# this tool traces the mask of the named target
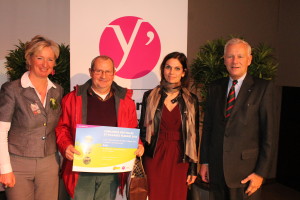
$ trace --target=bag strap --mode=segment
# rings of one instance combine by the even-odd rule
[[[143,166],[142,159],[141,157],[137,157],[135,160],[135,161],[131,175],[131,177],[142,177],[146,176],[146,174]]]
[[[144,174],[146,174],[143,166],[142,157],[141,156],[137,157],[141,160],[140,161],[141,168]]]

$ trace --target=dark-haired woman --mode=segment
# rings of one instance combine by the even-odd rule
[[[144,94],[143,99],[140,123],[141,135],[145,147],[144,166],[147,174],[149,187],[149,200],[182,200],[186,199],[188,185],[195,181],[197,173],[196,168],[198,160],[197,148],[199,136],[198,127],[199,114],[197,97],[187,90],[188,84],[188,76],[187,57],[182,53],[174,52],[167,55],[164,59],[160,67],[161,73],[161,78],[160,85]]]

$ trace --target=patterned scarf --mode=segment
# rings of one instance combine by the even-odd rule
[[[196,145],[196,136],[195,123],[199,123],[195,121],[195,111],[193,101],[193,99],[190,93],[186,88],[182,88],[182,96],[184,100],[187,109],[186,124],[187,132],[186,145],[185,154],[190,158],[192,162],[198,162],[197,150]],[[144,125],[146,128],[146,140],[150,145],[151,141],[151,136],[154,135],[154,125],[153,121],[156,109],[158,105],[161,98],[161,92],[162,86],[160,85],[158,86],[152,90],[148,97],[147,102],[145,117]]]

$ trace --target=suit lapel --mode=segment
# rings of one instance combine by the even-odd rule
[[[31,105],[36,105],[37,105],[41,113],[42,114],[46,116],[45,108],[43,106],[34,89],[30,87],[26,88],[24,88],[22,94],[28,101]],[[31,107],[32,110],[32,106]]]
[[[222,112],[223,110],[222,116],[223,114],[224,119],[225,117],[225,113],[227,101],[227,93],[228,85],[229,77],[225,78],[221,81],[219,94],[222,96],[218,99],[223,99],[223,100],[218,102],[220,102],[220,106]]]
[[[57,101],[59,98],[59,93],[54,87],[50,88],[47,94],[47,98],[45,99],[46,103],[45,109],[42,103],[38,97],[34,89],[30,87],[28,88],[24,88],[23,91],[22,95],[27,99],[30,104],[37,104],[41,112],[45,117],[49,111],[50,107],[49,102],[50,104],[50,98],[54,98]]]
[[[58,91],[58,90],[52,87],[51,87],[48,92],[46,100],[46,107],[45,105],[46,109],[47,114],[48,113],[50,108],[51,110],[49,103],[50,105],[50,99],[52,98],[56,100],[57,102],[59,98],[59,94],[60,95]]]
[[[247,74],[243,82],[237,97],[236,100],[234,107],[232,111],[231,115],[233,115],[244,105],[246,101],[249,97],[251,93],[254,83],[253,79],[251,75]]]

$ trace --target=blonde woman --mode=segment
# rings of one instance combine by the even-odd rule
[[[48,75],[53,72],[59,53],[59,48],[56,43],[42,36],[37,35],[26,45],[25,54],[26,63],[28,71],[24,73],[20,79],[3,84],[1,88],[0,99],[0,181],[6,189],[6,195],[9,200],[32,200],[36,199],[43,200],[52,200],[57,199],[58,193],[58,186],[59,164],[57,157],[57,151],[55,134],[54,130],[56,126],[61,112],[60,103],[63,93],[62,87],[52,82],[48,79]]]

